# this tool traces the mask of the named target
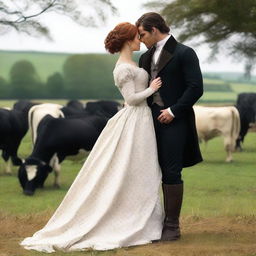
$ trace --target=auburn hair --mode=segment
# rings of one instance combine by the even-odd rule
[[[133,40],[138,32],[138,30],[136,26],[128,22],[124,22],[119,24],[113,29],[113,30],[109,32],[104,42],[106,50],[110,52],[112,54],[119,52],[127,41]]]

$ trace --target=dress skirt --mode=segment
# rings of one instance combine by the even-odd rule
[[[21,245],[25,248],[50,253],[56,250],[70,251],[83,250],[90,248],[97,250],[106,250],[123,247],[146,244],[161,238],[163,214],[160,202],[159,192],[161,181],[161,173],[157,157],[157,150],[154,127],[151,112],[148,106],[127,106],[121,110],[109,120],[73,183],[60,205],[46,225],[32,236],[22,240]]]

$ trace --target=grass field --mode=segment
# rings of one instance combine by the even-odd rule
[[[237,83],[231,82],[233,83],[229,83],[230,87],[232,90],[231,92],[219,91],[214,92],[210,91],[205,91],[199,102],[204,103],[223,103],[227,104],[234,105],[237,99],[237,95],[240,93],[247,92],[252,92],[256,93],[256,85],[254,84]],[[218,85],[225,84],[225,81],[220,80],[208,79],[204,79],[204,84],[216,84]]]
[[[194,167],[183,170],[185,189],[184,201],[181,216],[182,240],[171,243],[161,243],[102,252],[93,251],[66,253],[58,252],[53,255],[111,256],[159,256],[175,255],[184,256],[221,256],[225,255],[236,256],[256,256],[256,133],[251,133],[245,138],[244,151],[234,153],[234,162],[230,163],[224,162],[226,156],[223,147],[222,138],[217,138],[209,141],[207,147],[201,144],[204,162]],[[45,224],[61,201],[85,160],[85,156],[66,159],[62,165],[61,182],[61,189],[52,188],[53,175],[49,175],[44,189],[38,189],[33,197],[24,196],[18,182],[16,169],[11,176],[5,175],[1,167],[0,172],[0,256],[36,256],[45,254],[32,251],[26,251],[17,244],[25,237],[31,235]],[[31,152],[30,135],[26,135],[20,148],[19,154],[24,158]],[[0,102],[6,106],[12,106],[12,101]]]
[[[46,81],[48,76],[51,75],[56,72],[62,72],[62,67],[67,58],[72,54],[56,53],[46,53],[48,54],[37,52],[16,52],[0,51],[0,69],[1,73],[0,75],[4,77],[5,79],[9,79],[9,74],[10,70],[15,63],[22,60],[26,60],[32,62],[35,67],[38,72],[39,70],[39,75],[42,80],[42,81]]]

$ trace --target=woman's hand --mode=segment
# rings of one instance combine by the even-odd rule
[[[162,82],[160,77],[156,78],[151,82],[149,87],[155,91],[156,91],[161,87],[162,83]]]

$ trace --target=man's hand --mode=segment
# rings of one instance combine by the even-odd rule
[[[158,117],[158,119],[160,122],[161,123],[167,124],[171,122],[174,118],[172,115],[171,116],[167,109],[164,109],[160,111],[161,113]]]

